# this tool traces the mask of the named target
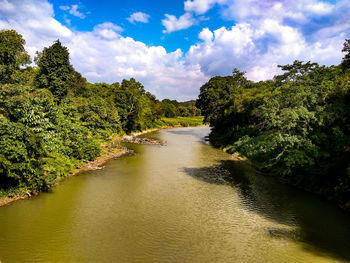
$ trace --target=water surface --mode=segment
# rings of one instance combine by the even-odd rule
[[[194,128],[181,128],[165,130],[146,135],[167,141],[168,146],[130,145],[137,155],[123,157],[109,162],[104,170],[86,172],[65,181],[50,192],[0,208],[0,259],[3,263],[12,262],[279,262],[350,262],[350,217],[334,207],[310,195],[279,183],[272,178],[257,173],[249,166],[231,161],[229,155],[206,144],[203,140],[210,130],[206,127]]]

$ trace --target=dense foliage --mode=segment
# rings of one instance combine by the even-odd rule
[[[18,74],[17,74],[20,70],[20,66],[22,66],[30,63],[30,58],[24,48],[25,41],[20,34],[13,30],[7,30],[1,31],[0,38],[0,84],[9,83],[13,83],[17,82]]]
[[[201,87],[199,98],[196,104],[201,110],[205,118],[213,128],[210,138],[216,145],[225,147],[232,152],[238,152],[252,160],[259,162],[266,171],[273,172],[285,181],[297,186],[322,195],[337,202],[342,205],[350,206],[350,74],[348,65],[350,56],[349,39],[344,44],[343,52],[347,52],[340,66],[320,66],[316,63],[295,61],[292,65],[279,66],[284,73],[271,80],[255,83],[246,79],[244,73],[234,70],[232,76],[220,77],[214,77]]]
[[[24,48],[25,41],[20,34],[13,30],[2,30],[0,34],[0,195],[9,193],[14,191],[31,192],[48,189],[55,181],[55,179],[66,175],[85,161],[94,159],[101,154],[101,144],[107,141],[113,136],[165,125],[161,117],[194,116],[200,113],[191,101],[187,107],[176,101],[165,100],[160,101],[144,89],[143,85],[134,79],[124,80],[120,83],[107,84],[103,83],[90,84],[76,71],[70,63],[68,49],[57,40],[52,46],[44,48],[42,52],[37,53],[35,60],[37,67],[25,67],[31,60]]]

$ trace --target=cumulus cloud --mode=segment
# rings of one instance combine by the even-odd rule
[[[26,47],[31,56],[35,56],[35,51],[40,50],[44,47],[50,45],[59,38],[63,41],[67,41],[74,36],[73,32],[53,18],[54,12],[51,4],[46,1],[42,1],[36,0],[32,1],[28,0],[13,0],[9,1],[5,0],[0,0],[0,29],[15,29],[23,35],[28,44]]]
[[[331,34],[318,41],[312,42],[307,42],[306,38],[296,29],[290,26],[280,24],[278,21],[271,19],[265,19],[255,26],[248,23],[240,23],[228,29],[224,27],[217,29],[212,32],[206,28],[201,31],[198,37],[204,41],[192,46],[186,55],[188,63],[193,64],[199,64],[204,73],[211,76],[216,75],[230,74],[233,68],[235,67],[247,72],[247,77],[255,81],[270,79],[278,73],[277,64],[291,64],[294,60],[313,61],[326,65],[339,64],[342,56],[341,51],[342,45],[346,36],[345,32],[335,35]]]
[[[320,16],[330,14],[334,11],[337,5],[317,0],[298,0],[294,1],[282,0],[265,1],[253,0],[214,0],[223,7],[221,10],[222,16],[227,19],[232,19],[236,21],[267,18],[273,18],[281,21],[285,19],[295,20],[295,22],[306,23],[316,16]],[[341,0],[340,2],[348,2],[348,0]],[[193,0],[198,1],[200,0]]]
[[[44,47],[50,45],[59,38],[69,49],[73,66],[91,82],[113,82],[132,77],[142,82],[147,90],[162,98],[168,97],[183,100],[195,98],[201,85],[212,76],[231,74],[234,67],[247,72],[247,77],[253,80],[271,79],[278,71],[277,64],[291,64],[295,59],[316,62],[327,65],[340,63],[342,55],[341,51],[345,37],[350,39],[350,9],[349,0],[340,0],[334,3],[311,0],[298,0],[294,1],[280,0],[261,1],[255,0],[187,0],[185,6],[187,13],[177,18],[168,14],[162,22],[165,27],[164,33],[168,33],[186,28],[198,22],[193,16],[202,14],[217,4],[221,14],[226,19],[235,20],[234,27],[204,28],[198,34],[198,43],[193,44],[185,55],[180,49],[169,53],[161,46],[149,46],[132,38],[123,36],[121,27],[110,22],[106,22],[95,26],[91,31],[83,32],[72,30],[55,19],[52,5],[46,0],[0,0],[0,29],[15,29],[24,36],[27,42],[26,48],[32,56]],[[206,8],[200,9],[200,3]]]
[[[327,15],[331,15],[335,13],[336,6],[347,4],[349,6],[349,0],[339,0],[334,4],[318,0],[297,0],[293,1],[285,0],[271,0],[267,1],[255,0],[186,0],[184,3],[184,9],[186,12],[193,13],[197,15],[203,15],[215,6],[219,6],[219,12],[222,18],[228,20],[232,20],[236,22],[246,22],[254,20],[260,20],[264,18],[272,18],[284,23],[291,22],[294,26],[299,26],[299,23],[304,24],[312,22],[313,18]],[[321,25],[314,22],[313,26],[309,24],[311,30],[316,27]],[[330,19],[338,20],[339,19],[329,18]],[[322,21],[326,23],[330,21]]]
[[[123,30],[121,27],[110,22],[105,22],[94,27],[93,33],[94,31],[96,38],[97,36],[100,38],[109,40],[114,39],[118,39],[116,38],[120,37],[119,32],[122,32]]]
[[[192,46],[186,55],[187,63],[192,64],[199,64],[203,72],[208,76],[230,74],[234,66],[247,72],[247,77],[253,80],[262,80],[269,79],[278,72],[277,65],[291,63],[295,60],[312,61],[327,65],[338,64],[341,60],[342,55],[341,51],[344,39],[350,37],[350,6],[348,0],[341,0],[334,3],[324,2],[317,0],[299,0],[295,1],[279,0],[270,1],[248,0],[186,0],[185,5],[186,10],[202,14],[206,12],[216,4],[220,7],[221,15],[226,19],[235,21],[236,25],[229,28],[224,27],[211,31],[205,27],[199,34],[198,38],[203,41]]]
[[[144,23],[148,23],[149,21],[149,17],[151,17],[147,14],[142,12],[136,12],[131,15],[126,19],[131,23],[140,22]]]
[[[216,4],[223,4],[227,2],[227,0],[188,0],[184,2],[184,7],[185,11],[189,12],[193,12],[197,14],[197,15],[204,14]]]
[[[263,16],[268,17],[271,13],[280,9],[282,12],[278,15],[300,18],[306,13],[315,14],[327,14],[331,12],[334,6],[330,3],[318,0],[298,0],[294,1],[284,0],[271,0],[267,1],[255,0],[186,0],[184,3],[184,11],[197,13],[197,15],[205,13],[217,4],[221,7],[221,10],[225,16],[230,17],[239,18],[255,16]],[[266,11],[265,13],[261,13],[262,10]]]
[[[185,63],[183,54],[180,49],[169,53],[162,46],[149,46],[132,38],[121,36],[122,28],[110,22],[103,23],[95,26],[92,31],[84,32],[73,31],[63,25],[53,18],[54,14],[52,5],[46,1],[38,0],[0,0],[0,29],[14,29],[21,33],[26,40],[26,48],[33,57],[38,50],[51,45],[58,37],[64,45],[68,47],[73,66],[91,82],[103,82],[112,83],[127,78],[135,77],[138,81],[142,82],[146,89],[161,98],[169,97],[173,99],[186,100],[195,98],[198,93],[198,87],[209,79],[200,70],[199,65],[189,65]]]
[[[198,37],[200,37],[198,38],[204,41],[212,41],[213,37],[213,33],[207,28],[204,28],[200,33]]]
[[[193,17],[190,13],[185,13],[185,14],[181,16],[178,18],[175,17],[177,16],[166,14],[165,16],[166,18],[162,20],[162,22],[163,26],[167,29],[163,30],[163,33],[169,33],[180,30],[189,28],[191,26],[195,23],[195,19]]]

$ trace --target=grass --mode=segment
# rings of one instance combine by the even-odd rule
[[[25,188],[18,188],[14,187],[12,188],[4,189],[0,189],[0,199],[4,198],[9,197],[9,198],[21,195],[23,195],[29,190]]]
[[[195,116],[191,117],[181,117],[167,118],[163,117],[160,121],[160,126],[162,127],[166,127],[170,126],[172,127],[181,126],[185,127],[194,126],[199,126],[203,125],[203,116]]]

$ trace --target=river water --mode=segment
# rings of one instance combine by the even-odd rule
[[[229,155],[208,145],[203,139],[210,131],[207,127],[169,129],[145,135],[166,141],[168,146],[144,145],[129,145],[137,154],[110,161],[103,170],[86,172],[68,179],[47,193],[0,208],[0,259],[1,263],[16,262],[270,262],[350,262],[350,217],[338,209],[310,195],[279,183],[272,178],[257,173],[250,166],[232,161]]]

